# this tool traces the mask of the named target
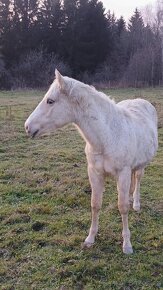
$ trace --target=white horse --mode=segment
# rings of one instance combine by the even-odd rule
[[[117,181],[118,197],[118,207],[122,217],[123,229],[122,233],[123,239],[123,252],[128,254],[133,252],[130,240],[130,232],[128,226],[129,193],[133,193],[133,208],[138,212],[140,208],[140,182],[145,166],[151,161],[155,154],[158,146],[157,121],[157,116],[155,108],[147,101],[142,99],[127,100],[116,103],[103,93],[97,91],[95,88],[68,77],[64,77],[56,70],[56,78],[45,95],[43,99],[29,117],[25,123],[25,129],[28,135],[33,137],[42,135],[47,132],[51,132],[69,123],[74,123],[82,136],[86,142],[86,146],[85,151],[88,163],[88,173],[92,191],[91,201],[92,215],[92,221],[89,234],[84,243],[85,246],[90,247],[94,242],[98,229],[99,211],[101,207],[104,188],[104,179],[105,175],[110,174],[115,177]]]

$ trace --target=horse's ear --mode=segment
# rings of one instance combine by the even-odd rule
[[[60,88],[64,90],[65,86],[65,82],[64,78],[57,69],[55,69],[55,73],[56,79],[57,80],[60,87]]]

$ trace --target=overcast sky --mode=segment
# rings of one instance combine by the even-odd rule
[[[114,12],[116,17],[119,18],[120,16],[124,16],[125,20],[127,21],[132,15],[136,7],[140,9],[146,5],[150,3],[151,4],[153,4],[157,1],[153,0],[135,0],[137,1],[131,0],[101,0],[103,3],[106,10],[111,10],[111,12]]]

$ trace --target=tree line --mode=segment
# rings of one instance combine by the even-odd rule
[[[132,86],[151,85],[159,85],[162,80],[162,48],[161,37],[159,29],[153,29],[149,24],[145,24],[141,15],[138,9],[135,10],[127,25],[123,17],[117,18],[109,11],[106,13],[101,1],[95,0],[1,0],[0,3],[0,88],[10,88],[20,86],[27,86],[36,87],[45,86],[54,78],[54,70],[56,66],[64,73],[89,83],[107,83]]]

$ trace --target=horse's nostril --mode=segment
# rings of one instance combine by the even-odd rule
[[[25,125],[25,129],[28,134],[30,132],[29,127],[28,125]]]

